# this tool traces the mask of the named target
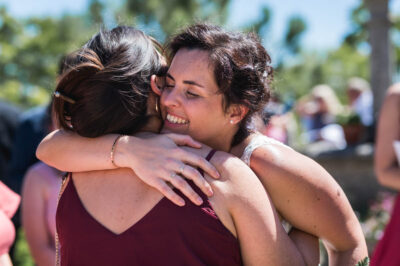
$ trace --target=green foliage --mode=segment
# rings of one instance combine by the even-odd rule
[[[357,125],[361,124],[361,119],[359,115],[353,111],[348,110],[348,111],[340,113],[340,114],[336,116],[336,122],[341,125]]]
[[[13,102],[25,108],[48,102],[50,92],[54,88],[60,60],[62,56],[77,49],[95,33],[105,22],[104,15],[105,7],[102,0],[91,0],[86,13],[75,15],[66,15],[59,17],[35,17],[23,19],[17,19],[11,16],[4,7],[0,7],[0,98]],[[220,0],[216,1],[210,0],[175,0],[167,2],[159,0],[126,0],[124,5],[111,14],[119,24],[136,25],[161,41],[167,36],[176,31],[177,27],[191,23],[198,19],[209,20],[214,23],[223,24],[226,19],[229,0]]]
[[[13,262],[14,266],[34,266],[35,264],[31,255],[30,252],[28,244],[26,241],[25,235],[22,229],[17,230],[17,234],[14,252],[14,260]]]
[[[294,54],[299,52],[300,50],[300,39],[303,34],[306,30],[307,27],[305,22],[301,17],[297,16],[294,16],[289,19],[287,31],[285,35],[285,43],[289,51]]]
[[[344,42],[349,45],[353,47],[357,47],[363,43],[367,42],[368,40],[368,36],[367,27],[370,16],[369,12],[365,5],[364,1],[360,1],[360,4],[352,11],[351,18],[352,30],[345,38]]]
[[[25,107],[29,107],[47,102],[49,98],[49,92],[54,88],[59,59],[65,54],[78,48],[98,30],[100,24],[106,23],[104,15],[106,9],[102,0],[91,0],[86,13],[75,15],[66,15],[59,17],[52,17],[30,18],[18,20],[12,17],[5,8],[0,8],[0,98],[6,99]],[[315,85],[321,83],[326,83],[335,88],[342,96],[347,79],[352,76],[360,76],[368,79],[368,57],[358,52],[354,46],[344,45],[336,50],[325,53],[311,52],[301,48],[301,39],[307,29],[306,23],[300,16],[293,16],[288,21],[286,32],[282,34],[280,54],[271,56],[277,66],[275,87],[282,94],[297,98],[305,94]],[[118,23],[137,26],[162,42],[180,27],[198,20],[207,20],[217,24],[222,24],[226,22],[228,7],[231,0],[174,0],[166,2],[159,0],[126,0],[111,15]],[[267,39],[272,12],[267,6],[263,6],[258,19],[243,27],[244,30],[257,32],[262,38]],[[353,19],[357,22],[361,21],[358,15]],[[108,15],[107,23],[111,22]]]
[[[3,6],[0,10],[0,51],[1,55],[0,60],[0,97],[25,107],[29,107],[47,102],[49,98],[49,93],[54,87],[60,59],[63,55],[76,49],[93,34],[94,30],[87,21],[84,16],[76,16],[66,15],[60,18],[45,17],[43,18],[31,18],[18,20],[9,15]]]
[[[364,258],[364,259],[356,264],[356,266],[369,266],[370,262],[369,258],[367,257]]]
[[[261,11],[261,16],[258,20],[254,21],[253,21],[248,25],[244,27],[244,31],[250,32],[254,32],[258,34],[260,36],[266,37],[266,33],[265,30],[268,26],[270,22],[271,17],[271,13],[270,9],[266,6],[263,6],[263,7]]]
[[[290,95],[296,99],[308,93],[316,85],[324,83],[330,86],[335,90],[342,102],[346,100],[345,91],[347,80],[351,77],[356,76],[368,79],[369,75],[369,61],[368,56],[361,53],[346,44],[337,49],[326,53],[308,52],[304,52],[298,56],[298,60],[290,65],[286,64],[277,71],[275,81],[275,87],[278,92],[283,95]]]
[[[162,0],[126,0],[126,12],[125,17],[129,16],[134,18],[133,24],[141,25],[145,28],[150,27],[157,30],[154,33],[155,37],[161,41],[164,41],[165,37],[175,33],[177,29],[199,20],[205,20],[217,24],[222,24],[226,21],[227,15],[227,10],[230,0],[172,0],[167,2]]]

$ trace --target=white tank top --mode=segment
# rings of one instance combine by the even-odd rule
[[[291,149],[290,147],[286,145],[281,142],[274,139],[261,134],[256,134],[245,148],[243,153],[241,157],[242,162],[243,160],[250,168],[250,159],[252,154],[254,150],[263,145],[267,145],[274,144],[283,146]]]
[[[256,134],[245,148],[243,153],[241,157],[241,160],[247,164],[250,168],[250,159],[252,154],[254,150],[261,146],[274,144],[279,145],[290,148],[291,149],[290,147],[286,145],[281,142],[261,134]],[[286,232],[289,233],[292,227],[292,225],[288,222],[286,220],[282,220],[282,224]]]

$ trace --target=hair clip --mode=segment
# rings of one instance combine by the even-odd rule
[[[63,99],[63,100],[68,102],[72,104],[75,104],[76,101],[71,98],[66,96],[62,94],[58,91],[56,91],[53,93],[54,97]]]

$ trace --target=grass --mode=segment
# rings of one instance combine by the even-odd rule
[[[35,266],[35,264],[30,253],[29,249],[28,244],[26,241],[23,230],[20,228],[17,233],[15,248],[14,250],[13,263],[14,266]]]

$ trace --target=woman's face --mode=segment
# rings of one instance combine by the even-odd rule
[[[171,132],[190,135],[195,139],[217,149],[225,149],[229,145],[231,140],[229,136],[234,134],[235,128],[230,122],[230,117],[229,113],[224,112],[222,105],[223,95],[218,91],[218,87],[215,81],[212,67],[209,61],[207,52],[197,49],[182,49],[178,51],[173,60],[167,74],[165,87],[161,96],[161,108],[164,125],[162,132]]]

